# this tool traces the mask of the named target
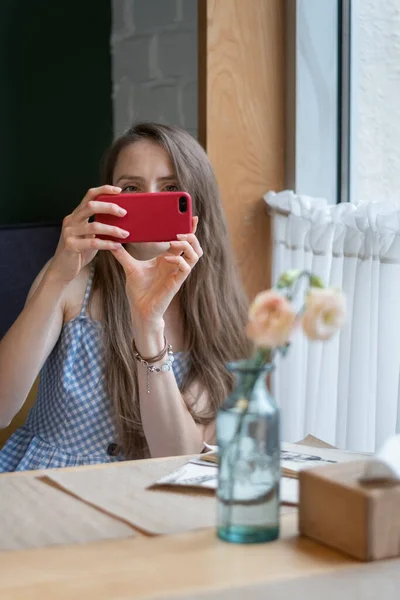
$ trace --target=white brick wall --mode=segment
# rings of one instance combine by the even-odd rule
[[[353,34],[355,42],[352,59],[353,136],[351,149],[352,159],[352,182],[353,192],[352,201],[359,203],[390,199],[400,204],[400,107],[399,103],[400,87],[400,0],[359,0],[355,5],[356,10],[353,22]]]
[[[114,132],[117,136],[136,120],[155,120],[182,126],[196,136],[197,128],[197,0],[112,0],[112,13],[113,17],[111,47],[112,53]]]

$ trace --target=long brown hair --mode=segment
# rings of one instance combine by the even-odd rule
[[[143,139],[149,139],[163,147],[170,156],[180,190],[188,192],[192,196],[194,214],[199,217],[197,236],[205,253],[179,291],[186,347],[190,354],[190,365],[181,389],[183,395],[195,380],[208,393],[209,405],[207,410],[196,411],[196,402],[187,400],[187,405],[196,422],[206,424],[214,419],[217,411],[232,383],[231,376],[225,368],[227,362],[244,357],[248,352],[248,343],[244,334],[247,315],[247,300],[239,283],[214,173],[206,154],[194,138],[179,128],[153,123],[141,123],[134,126],[114,142],[104,158],[102,178],[104,183],[112,184],[115,166],[120,152],[128,145]],[[145,456],[148,450],[141,421],[137,379],[137,363],[133,354],[133,339],[130,312],[125,289],[125,277],[122,267],[110,252],[100,252],[96,260],[93,291],[99,290],[104,316],[105,377],[114,406],[121,451],[127,457],[135,458]]]

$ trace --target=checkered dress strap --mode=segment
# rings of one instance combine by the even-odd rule
[[[89,300],[89,298],[93,282],[95,268],[94,267],[94,263],[92,262],[90,266],[90,271],[88,280],[86,288],[83,302],[81,310],[79,314],[80,317],[84,317],[86,316]]]

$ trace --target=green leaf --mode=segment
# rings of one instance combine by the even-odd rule
[[[316,275],[311,274],[310,277],[310,283],[311,287],[321,288],[322,289],[325,287],[323,282],[321,278],[316,276]]]
[[[293,270],[288,270],[281,275],[278,280],[277,285],[276,284],[277,289],[280,289],[292,286],[295,281],[299,276],[301,273],[301,271],[297,269],[291,269]]]

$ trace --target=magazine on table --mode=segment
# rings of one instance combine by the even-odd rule
[[[280,494],[282,503],[298,504],[298,475],[301,470],[321,466],[366,458],[367,455],[348,452],[329,447],[318,447],[299,444],[283,443],[281,447],[281,469],[282,473]],[[216,490],[218,481],[218,449],[214,446],[206,446],[209,451],[191,460],[180,468],[157,481],[155,485],[160,486],[177,486],[197,488],[208,490]]]
[[[329,446],[309,446],[302,443],[297,444],[284,442],[281,446],[281,468],[283,476],[297,478],[299,472],[303,469],[318,466],[325,466],[340,462],[346,462],[365,458],[369,455],[340,450]],[[218,464],[218,448],[215,446],[206,446],[210,451],[200,456],[200,461],[214,464]]]

